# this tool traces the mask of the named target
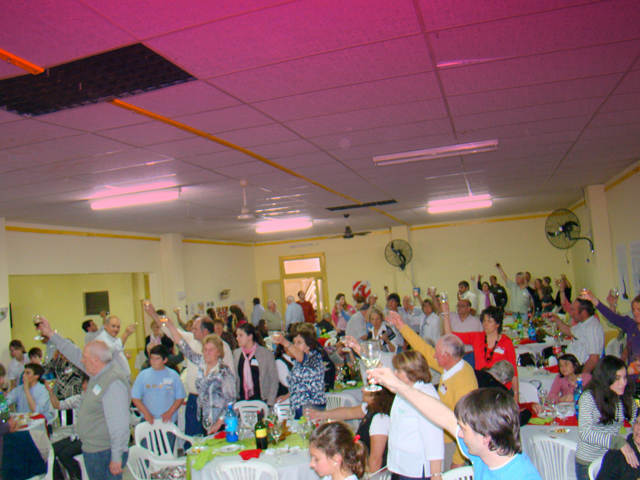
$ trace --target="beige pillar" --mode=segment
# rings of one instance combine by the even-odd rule
[[[0,321],[0,339],[3,339],[0,343],[0,362],[7,368],[10,360],[9,349],[9,343],[12,337],[9,314],[8,310],[9,304],[8,272],[7,253],[6,240],[5,219],[0,217],[0,309],[7,308],[7,312],[5,318]]]
[[[605,299],[608,294],[609,288],[616,284],[614,266],[613,249],[607,203],[604,185],[594,185],[586,187],[586,208],[590,219],[591,229],[591,238],[594,244],[594,255],[592,256],[593,284],[591,287],[596,296],[601,299]]]
[[[173,309],[179,307],[184,297],[185,290],[183,249],[182,242],[183,238],[181,234],[173,233],[160,235],[161,241],[162,288],[163,292],[164,302],[162,306],[168,313],[173,311]]]

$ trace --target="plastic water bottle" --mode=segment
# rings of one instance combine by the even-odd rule
[[[516,319],[516,326],[517,334],[519,338],[524,338],[524,331],[522,319],[520,313],[518,313]]]
[[[228,410],[225,416],[225,422],[226,442],[237,442],[239,438],[238,435],[238,416],[233,408],[233,403],[228,403]]]
[[[530,340],[535,341],[536,341],[536,336],[537,336],[535,327],[533,321],[531,321],[529,325],[528,332],[528,336]]]
[[[578,418],[579,410],[579,399],[581,395],[583,390],[582,385],[582,379],[578,378],[576,386],[573,393],[575,408],[576,414],[576,418]]]
[[[6,399],[3,393],[0,390],[0,422],[2,422],[6,421],[10,418],[10,414],[7,403]]]

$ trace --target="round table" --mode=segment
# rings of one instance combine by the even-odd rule
[[[554,380],[558,374],[550,373],[544,369],[536,369],[532,371],[527,367],[518,366],[518,377],[520,383],[525,382],[529,382],[533,380],[540,382],[541,388],[546,389],[549,393]]]
[[[281,456],[281,462],[279,465],[275,456],[263,452],[259,457],[259,461],[271,464],[277,469],[279,480],[318,480],[320,478],[310,466],[310,456],[308,450],[292,453]],[[217,457],[208,463],[200,470],[191,469],[191,480],[220,480],[216,470],[219,464],[226,462],[230,462],[243,461],[238,454],[233,456]],[[256,459],[250,459],[248,462],[256,461]]]

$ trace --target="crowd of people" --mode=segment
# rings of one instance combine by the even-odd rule
[[[15,411],[41,413],[50,425],[61,412],[76,410],[76,435],[56,442],[56,480],[64,478],[62,466],[72,480],[80,478],[80,471],[72,456],[82,453],[91,480],[119,478],[126,463],[130,434],[130,406],[136,407],[145,422],[176,422],[179,408],[185,403],[185,433],[209,435],[220,431],[228,404],[241,400],[263,400],[269,407],[288,401],[296,419],[305,415],[314,420],[334,420],[313,431],[310,441],[311,465],[319,475],[354,479],[387,466],[394,479],[439,478],[445,471],[472,463],[476,478],[541,478],[521,448],[520,427],[542,406],[521,404],[516,355],[512,339],[504,331],[505,313],[525,317],[532,311],[542,312],[560,331],[573,338],[559,361],[559,372],[547,397],[555,402],[572,401],[578,379],[585,389],[580,401],[580,436],[575,465],[578,480],[586,479],[589,463],[606,454],[605,461],[640,472],[636,436],[640,441],[640,425],[636,430],[637,407],[631,398],[632,382],[640,371],[640,297],[633,300],[632,316],[619,315],[586,290],[571,302],[571,285],[564,274],[555,283],[556,297],[549,277],[532,280],[528,272],[518,272],[512,282],[499,264],[495,264],[505,286],[493,275],[484,283],[481,275],[459,282],[456,303],[429,287],[423,299],[418,289],[402,297],[385,289],[385,306],[378,305],[378,297],[355,295],[352,306],[340,292],[331,311],[319,316],[302,291],[287,298],[283,316],[272,299],[263,308],[260,299],[254,299],[250,316],[234,305],[226,318],[219,318],[213,309],[184,323],[177,308],[175,321],[146,301],[144,309],[152,319],[140,371],[133,383],[124,345],[136,329],[133,324],[121,331],[121,319],[105,312],[100,328],[91,319],[82,324],[87,341],[82,349],[58,334],[45,318],[39,326],[45,347],[27,351],[19,340],[10,341],[11,362],[6,369],[0,364],[0,382],[9,381],[8,404],[15,404]],[[375,392],[363,391],[363,404],[326,411],[326,393],[333,388],[337,371],[345,364],[354,364],[364,341],[378,341],[394,367],[369,370],[370,380],[385,387]],[[598,313],[623,330],[629,338],[628,354],[622,359],[603,355],[604,336]],[[634,433],[628,438],[619,437],[619,427],[626,420],[634,424]],[[3,435],[16,428],[8,421],[0,432],[0,459]],[[324,346],[327,335],[337,338],[336,345]],[[344,421],[359,421],[355,433]],[[566,311],[568,322],[556,314]],[[55,379],[55,383],[42,384],[46,378]],[[606,299],[614,308],[615,297]]]

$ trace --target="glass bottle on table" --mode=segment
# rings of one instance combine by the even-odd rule
[[[257,449],[266,450],[268,447],[268,429],[267,424],[264,419],[264,415],[262,411],[258,411],[258,420],[255,426],[255,433],[256,447]]]
[[[577,380],[576,386],[574,389],[573,395],[575,408],[576,416],[576,418],[578,418],[579,412],[579,399],[583,391],[582,380],[583,379],[579,378]]]

